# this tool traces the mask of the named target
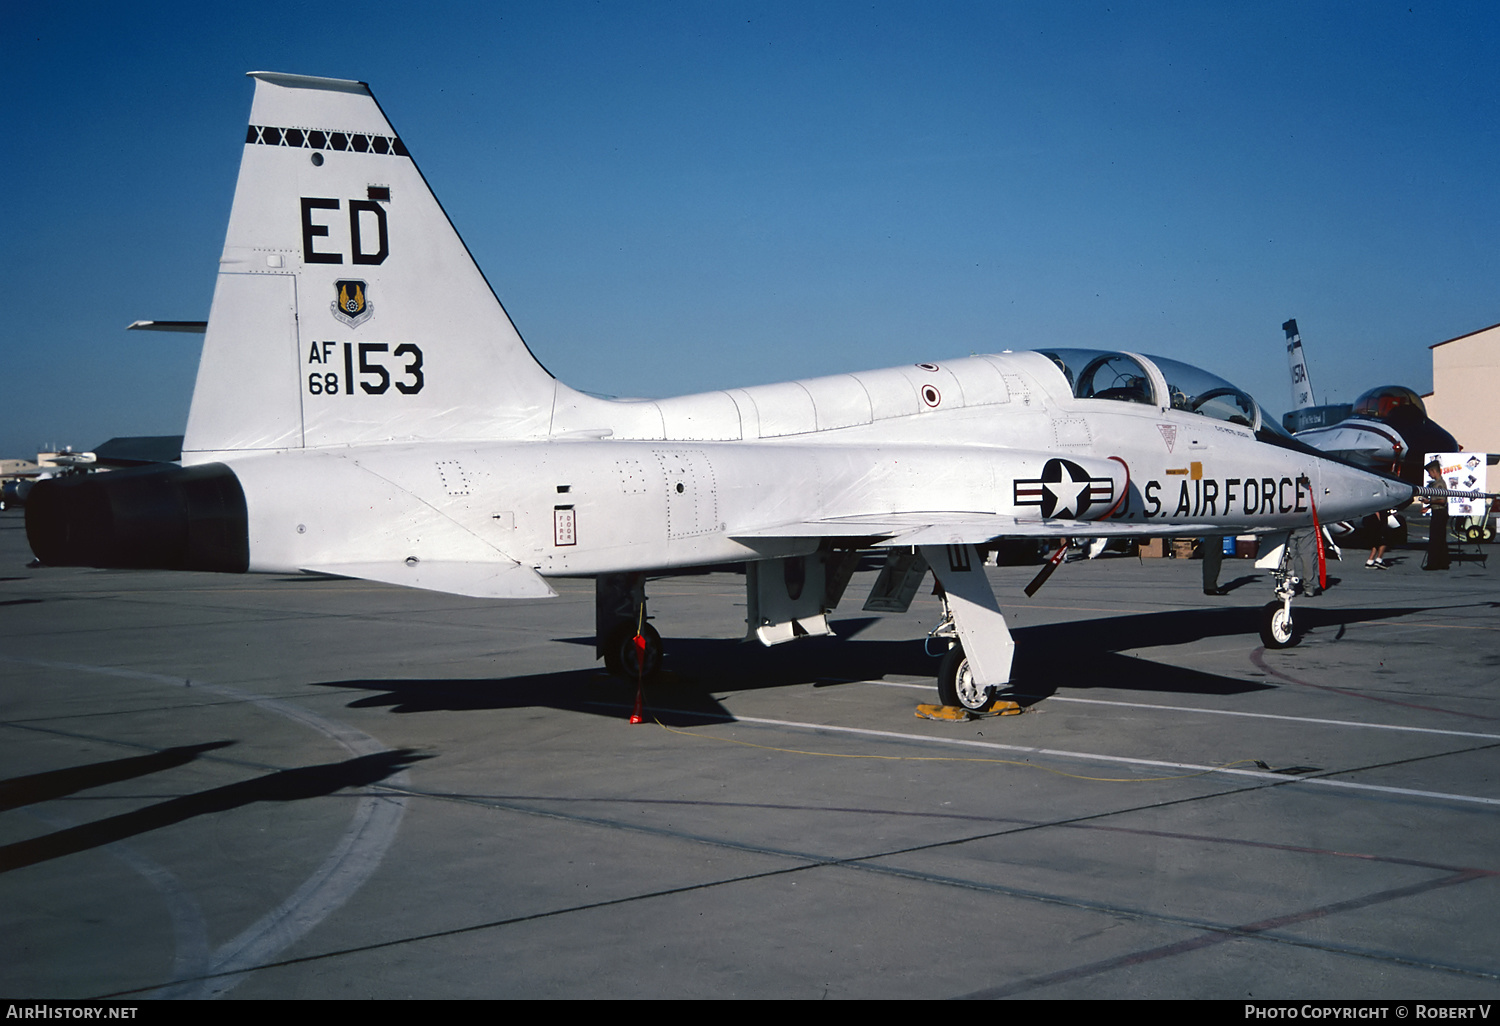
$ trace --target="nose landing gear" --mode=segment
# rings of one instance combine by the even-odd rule
[[[1285,598],[1271,601],[1261,611],[1260,636],[1265,647],[1276,649],[1291,647],[1297,644],[1301,637],[1301,632],[1293,619],[1291,607],[1291,597],[1289,593]]]
[[[1295,646],[1301,639],[1301,631],[1293,616],[1292,599],[1301,589],[1301,579],[1290,571],[1290,546],[1288,545],[1279,566],[1271,572],[1276,584],[1276,598],[1262,607],[1259,633],[1265,648],[1280,649]]]

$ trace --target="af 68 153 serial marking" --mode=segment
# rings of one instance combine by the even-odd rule
[[[400,394],[413,395],[421,391],[425,382],[423,371],[423,353],[416,344],[403,343],[392,348],[389,343],[316,341],[310,347],[307,363],[321,368],[310,372],[307,379],[307,392],[313,395],[354,395],[356,384],[367,395],[384,395],[393,386]],[[383,359],[387,353],[403,363],[397,368],[387,367]],[[342,352],[342,373],[333,369],[339,348]]]

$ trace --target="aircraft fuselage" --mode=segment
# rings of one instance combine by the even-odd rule
[[[771,558],[813,550],[819,537],[755,537],[779,526],[894,514],[982,514],[1033,522],[1057,518],[1157,526],[1192,525],[1192,533],[1278,530],[1346,517],[1405,500],[1382,479],[1304,452],[1261,442],[1249,428],[1180,410],[1067,395],[1062,377],[1030,352],[970,358],[943,365],[955,382],[997,366],[1019,389],[996,400],[764,440],[569,438],[510,442],[391,444],[268,453],[222,459],[245,487],[250,570],[285,572],[347,563],[433,559],[514,560],[547,576],[587,575]],[[1044,510],[1043,469],[1058,457],[1082,469],[1094,486],[1079,484]],[[733,403],[732,392],[665,400],[661,406]],[[824,531],[823,537],[875,537],[856,522]],[[613,404],[594,399],[597,418]]]

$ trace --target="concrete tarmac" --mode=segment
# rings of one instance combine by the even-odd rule
[[[1500,992],[1500,571],[1471,562],[1424,574],[1419,551],[1396,550],[1391,571],[1332,563],[1333,588],[1295,607],[1310,629],[1298,648],[1264,651],[1256,631],[1270,579],[1242,561],[1225,560],[1226,596],[1203,597],[1197,562],[1117,557],[1065,565],[1031,601],[1021,595],[1034,567],[989,571],[1019,643],[1015,677],[1028,713],[953,724],[915,718],[916,705],[937,700],[922,639],[938,612],[925,587],[907,616],[858,613],[874,574],[858,574],[833,620],[840,636],[767,649],[743,642],[743,577],[720,572],[653,581],[650,612],[667,643],[668,679],[647,691],[647,724],[627,725],[634,689],[601,675],[592,654],[593,583],[563,581],[549,603],[486,602],[333,578],[30,569],[21,516],[7,511],[0,520],[0,993],[11,997],[466,998],[555,997],[1495,998]]]

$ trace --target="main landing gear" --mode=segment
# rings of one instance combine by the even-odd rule
[[[948,646],[939,667],[938,688],[941,704],[984,713],[996,702],[996,692],[1009,683],[1014,643],[984,571],[982,559],[973,545],[921,546],[921,553],[939,581],[944,613],[941,621],[928,636],[928,651],[932,654],[934,639]]]
[[[605,639],[601,646],[606,669],[610,674],[633,680],[639,677],[650,680],[661,667],[663,644],[659,633],[649,622],[638,625],[622,624],[615,627]]]
[[[929,565],[939,582],[944,612],[942,623],[928,637],[928,653],[942,656],[938,684],[942,704],[974,712],[988,711],[996,702],[996,693],[1009,683],[1015,645],[984,571],[983,559],[973,545],[921,545],[906,558],[895,558],[888,589],[878,580],[867,609],[878,599],[904,609]],[[824,617],[836,604],[858,561],[857,552],[817,553],[817,564],[809,569],[814,557],[785,557],[778,563],[765,560],[747,580],[750,635],[768,646],[813,634],[831,634]],[[662,669],[662,637],[647,620],[643,573],[599,575],[596,579],[596,652],[610,673],[629,681],[647,682]]]
[[[981,686],[976,679],[968,658],[961,643],[955,642],[941,660],[938,676],[938,691],[940,703],[945,706],[956,706],[972,712],[985,712],[995,703],[994,686]]]
[[[602,657],[609,673],[631,681],[649,680],[661,669],[664,646],[659,633],[648,621],[644,588],[645,574],[631,573],[602,575],[596,579],[596,657]]]

